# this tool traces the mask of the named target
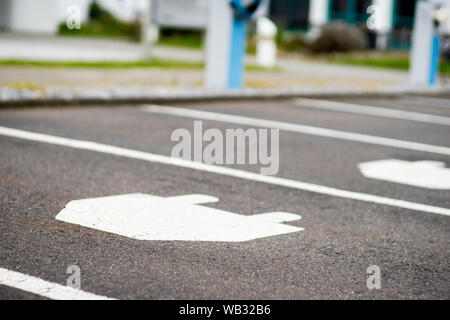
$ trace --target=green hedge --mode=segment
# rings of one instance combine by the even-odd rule
[[[96,3],[92,3],[89,9],[89,22],[82,24],[82,25],[80,30],[69,30],[67,27],[66,22],[62,22],[59,26],[58,35],[76,36],[87,36],[110,37],[119,37],[128,38],[137,41],[139,41],[141,34],[141,27],[139,22],[124,22],[119,20],[108,11]]]

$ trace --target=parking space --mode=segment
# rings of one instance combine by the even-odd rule
[[[298,100],[194,103],[160,107],[138,106],[5,110],[0,113],[0,267],[56,284],[66,285],[68,266],[80,266],[82,292],[117,299],[292,299],[315,298],[449,298],[449,239],[450,191],[446,184],[450,163],[450,126],[444,123],[450,115],[442,97],[429,107],[425,97],[405,97],[397,100],[377,99],[334,100],[345,104],[405,111],[440,117],[438,123],[393,117],[333,109],[333,103],[322,102],[322,108],[301,105]],[[213,165],[171,158],[175,143],[170,138],[175,129],[184,128],[194,135],[194,121],[201,121],[204,130],[279,128],[279,171],[273,176],[260,175],[260,165]],[[11,285],[0,272],[0,298],[40,298],[46,294],[33,295],[34,290]],[[382,270],[382,289],[368,290],[366,269],[373,264]],[[90,201],[72,203],[83,198]]]

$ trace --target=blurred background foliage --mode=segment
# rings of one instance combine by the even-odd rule
[[[368,35],[362,31],[359,27],[341,22],[333,22],[323,27],[319,36],[310,43],[309,50],[313,53],[324,53],[347,52],[362,51],[368,49],[369,47]]]
[[[77,36],[104,37],[118,37],[125,38],[136,41],[139,41],[141,36],[141,27],[139,21],[129,22],[125,22],[118,19],[107,10],[94,1],[89,8],[89,21],[82,24],[82,28],[79,30],[69,30],[66,25],[66,22],[62,22],[59,26],[58,35]]]
[[[324,26],[319,33],[312,35],[303,30],[294,31],[280,28],[275,39],[277,44],[280,55],[300,55],[307,58],[324,60],[329,62],[405,70],[409,69],[409,54],[406,50],[373,51],[373,34],[366,28],[365,24],[350,24],[337,20]],[[119,37],[134,41],[139,41],[141,36],[141,26],[140,21],[126,22],[120,20],[107,10],[94,1],[89,8],[89,20],[83,24],[81,30],[68,30],[65,22],[60,23],[58,34],[68,36],[111,37]],[[159,43],[161,45],[184,47],[194,49],[202,49],[204,45],[204,32],[200,31],[174,29],[169,28],[160,28]],[[443,42],[445,43],[440,68],[443,73],[450,74],[450,38]],[[256,27],[253,23],[249,28],[247,54],[255,54],[257,45]]]

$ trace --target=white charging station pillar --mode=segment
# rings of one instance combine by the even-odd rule
[[[233,19],[233,12],[228,0],[210,0],[208,23],[206,35],[205,77],[206,87],[214,89],[225,89],[228,87],[229,61],[231,42],[231,34]]]
[[[417,5],[414,28],[411,56],[411,65],[410,74],[412,83],[421,85],[432,86],[436,84],[438,79],[440,48],[440,39],[435,26],[433,16],[435,8],[432,2],[420,1]]]
[[[217,89],[240,89],[243,85],[243,77],[244,63],[246,48],[247,26],[248,21],[263,14],[267,5],[267,0],[210,0],[210,8],[206,39],[206,56],[205,60],[206,64],[205,78],[207,87]]]

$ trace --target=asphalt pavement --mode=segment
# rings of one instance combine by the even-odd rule
[[[449,251],[450,247],[450,189],[432,184],[448,180],[450,158],[450,98],[404,96],[396,98],[352,98],[329,101],[303,100],[232,101],[200,103],[183,103],[155,108],[148,105],[30,108],[0,110],[0,299],[46,299],[49,295],[36,293],[32,284],[26,288],[8,281],[11,270],[53,284],[65,285],[68,278],[67,267],[75,265],[80,268],[82,292],[117,299],[450,299]],[[165,198],[196,194],[211,196],[220,199],[197,205],[247,217],[274,212],[286,212],[302,218],[281,223],[293,231],[242,241],[218,241],[143,240],[100,229],[101,220],[94,222],[95,228],[56,219],[57,215],[73,200],[100,198],[137,193]],[[175,129],[184,128],[193,133],[195,120],[203,120],[203,129],[215,128],[224,133],[226,129],[280,128],[279,172],[273,177],[260,176],[260,165],[223,165],[205,166],[174,161],[170,156],[176,143],[170,140]],[[407,164],[420,163],[428,165],[419,177],[415,168],[400,175],[403,182],[389,180],[397,175],[396,169],[386,178],[368,177],[362,173],[360,164],[398,159]],[[379,266],[381,287],[368,289],[368,266]],[[190,218],[197,219],[197,212],[185,206],[177,214],[189,221],[177,235],[187,231]],[[133,203],[125,202],[119,211],[126,216],[130,212],[128,223],[134,224]],[[372,107],[384,108],[385,113],[371,114]],[[93,216],[103,210],[105,202],[92,212]],[[432,186],[417,186],[429,180]],[[202,226],[201,218],[194,226]]]

